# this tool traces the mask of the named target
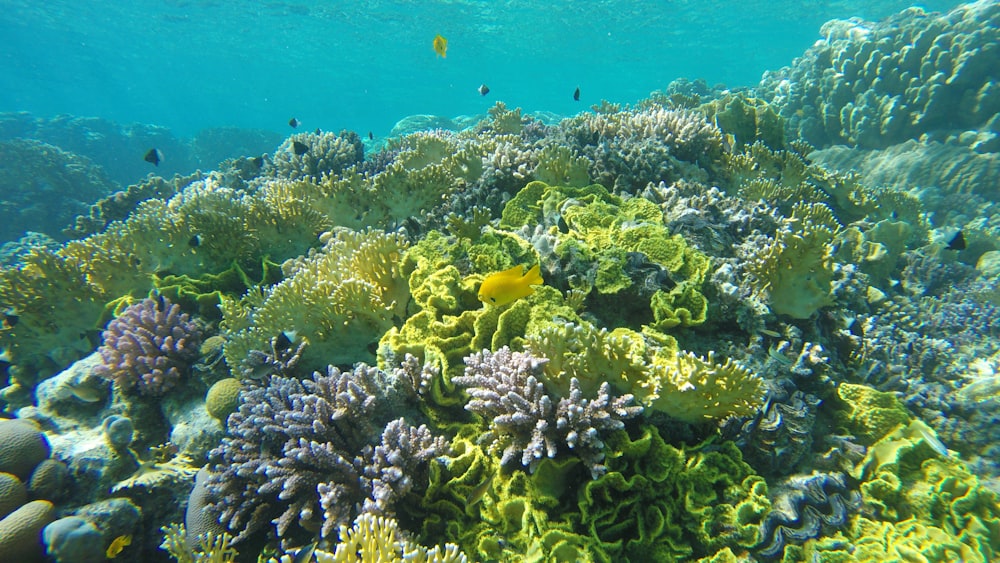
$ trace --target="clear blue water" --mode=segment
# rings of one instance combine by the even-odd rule
[[[424,113],[450,116],[482,113],[498,99],[510,105],[571,115],[601,100],[632,102],[680,77],[736,86],[755,85],[765,70],[786,66],[818,38],[820,25],[830,19],[856,16],[875,21],[906,7],[910,2],[893,0],[820,1],[595,1],[583,2],[481,1],[259,2],[163,0],[107,1],[72,1],[2,0],[0,8],[0,111],[28,111],[42,117],[64,114],[167,126],[181,138],[208,127],[233,126],[288,132],[287,120],[294,115],[309,129],[373,131],[384,135],[401,116]],[[446,60],[436,56],[430,44],[438,32],[450,41]],[[958,3],[938,0],[921,4],[926,10],[947,10]],[[475,91],[484,82],[492,91],[485,99]],[[574,103],[571,94],[578,85],[582,93],[580,103]]]

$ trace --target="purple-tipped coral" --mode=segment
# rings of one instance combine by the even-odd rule
[[[569,396],[554,402],[538,378],[542,365],[549,360],[520,352],[513,352],[506,346],[494,353],[485,350],[467,357],[465,375],[453,378],[455,384],[465,387],[472,398],[465,408],[486,418],[490,423],[489,431],[481,436],[480,441],[491,443],[491,450],[503,450],[502,465],[520,457],[521,464],[533,471],[544,457],[556,457],[559,444],[565,444],[588,464],[594,479],[605,472],[602,433],[624,428],[623,421],[641,414],[643,408],[635,404],[632,394],[611,399],[609,384],[604,382],[593,399],[584,398],[577,379],[571,378]]]
[[[103,345],[98,349],[104,363],[96,369],[98,374],[115,382],[122,390],[148,396],[161,396],[175,386],[198,356],[201,339],[201,331],[197,323],[164,297],[160,296],[156,299],[148,298],[128,307],[116,318],[111,321],[103,334]]]
[[[321,526],[324,535],[353,520],[361,510],[388,514],[393,503],[416,484],[429,459],[446,452],[446,442],[432,437],[426,427],[412,428],[402,419],[386,422],[398,413],[405,399],[415,396],[411,378],[397,371],[389,373],[360,364],[352,371],[343,372],[331,366],[326,374],[315,373],[310,380],[272,376],[264,387],[250,387],[243,392],[241,408],[227,420],[228,436],[210,454],[211,474],[206,483],[211,499],[210,509],[229,530],[237,534],[238,543],[273,522],[277,535],[284,536],[294,522],[310,529]]]

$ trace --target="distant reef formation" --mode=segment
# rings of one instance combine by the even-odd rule
[[[821,27],[823,38],[788,67],[766,74],[757,93],[779,108],[790,137],[799,137],[819,148],[839,144],[877,150],[911,139],[954,131],[977,131],[977,137],[968,144],[980,153],[1000,151],[1000,66],[1000,3],[984,0],[963,5],[946,14],[928,13],[916,6],[878,23],[858,19],[832,20]]]

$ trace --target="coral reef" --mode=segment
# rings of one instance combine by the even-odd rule
[[[197,357],[201,340],[201,329],[180,307],[161,296],[145,299],[128,307],[116,318],[110,322],[103,335],[103,344],[99,350],[104,364],[96,369],[100,375],[111,380],[122,390],[148,396],[161,396],[177,385],[189,370],[191,364]]]
[[[760,533],[763,540],[756,553],[763,559],[773,559],[781,557],[787,544],[804,542],[832,532],[847,525],[853,513],[861,508],[861,495],[856,491],[848,491],[845,476],[840,473],[812,473],[814,474],[790,477],[771,487],[772,509],[760,524]]]
[[[929,14],[919,8],[908,9],[878,24],[857,19],[828,21],[821,30],[823,37],[790,67],[766,75],[758,91],[781,110],[790,137],[801,137],[818,147],[845,144],[867,148],[883,148],[939,129],[988,130],[982,142],[986,150],[997,151],[997,117],[1000,110],[1000,89],[996,87],[994,67],[1000,10],[993,2],[981,1],[960,6],[946,14]]]
[[[225,352],[229,366],[239,366],[252,350],[267,350],[271,339],[281,334],[292,334],[307,345],[301,355],[300,369],[310,372],[328,364],[341,365],[371,359],[373,346],[406,310],[409,294],[405,280],[397,269],[407,244],[402,236],[374,231],[357,232],[338,230],[321,236],[322,249],[286,263],[282,266],[285,280],[264,290],[252,289],[239,301],[225,297],[222,302],[223,326],[229,332]]]
[[[419,473],[429,459],[447,449],[441,438],[433,438],[426,427],[413,427],[397,417],[405,400],[415,394],[414,382],[402,371],[391,374],[361,365],[345,373],[331,366],[325,375],[318,373],[304,380],[271,375],[264,386],[247,387],[242,393],[240,409],[227,418],[228,431],[220,446],[211,452],[211,473],[205,484],[211,498],[209,508],[240,543],[273,522],[277,536],[284,536],[295,523],[308,528],[321,528],[326,536],[342,524],[352,520],[358,510],[391,515],[391,507],[418,484]]]
[[[585,398],[576,379],[571,380],[568,395],[559,398],[548,395],[539,379],[541,367],[547,360],[521,352],[512,352],[506,345],[493,354],[486,350],[465,358],[466,375],[452,379],[453,383],[465,388],[471,399],[465,408],[489,420],[489,431],[480,436],[481,443],[489,443],[490,451],[503,451],[501,465],[519,459],[533,473],[542,459],[555,457],[561,445],[565,443],[589,468],[595,479],[605,472],[602,435],[624,428],[624,421],[639,415],[643,407],[635,405],[632,395],[611,398],[609,384],[605,381],[593,398]]]

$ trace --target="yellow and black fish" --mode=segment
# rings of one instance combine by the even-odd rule
[[[442,58],[446,58],[446,54],[447,50],[448,40],[439,34],[434,37],[433,43],[433,48],[436,54]]]

